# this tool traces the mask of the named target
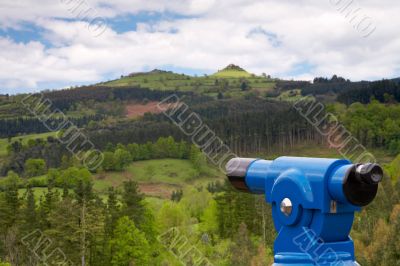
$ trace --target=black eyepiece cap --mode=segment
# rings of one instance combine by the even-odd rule
[[[378,184],[382,181],[383,177],[383,171],[381,167],[377,164],[367,163],[369,164],[357,164],[350,168],[346,175],[344,179],[343,187],[343,191],[348,201],[352,204],[356,206],[362,207],[366,206],[372,202],[376,196],[378,189]]]
[[[373,163],[369,163],[365,164],[361,164],[356,166],[356,176],[359,181],[364,182],[368,184],[377,184],[381,182],[383,178],[383,171],[381,167],[377,164]]]

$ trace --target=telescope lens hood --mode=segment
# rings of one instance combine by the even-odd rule
[[[377,164],[372,164],[357,164],[350,168],[347,172],[343,182],[343,190],[344,194],[349,202],[354,205],[362,207],[367,205],[373,201],[376,196],[378,189],[378,184],[382,181],[383,177],[383,171],[381,167]]]
[[[246,177],[247,171],[251,163],[255,161],[257,159],[245,158],[233,158],[227,163],[226,168],[227,176],[231,184],[238,190],[242,192],[252,193],[251,192],[249,188],[246,183]]]

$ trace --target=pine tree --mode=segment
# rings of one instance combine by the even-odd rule
[[[66,197],[58,204],[53,208],[48,216],[48,220],[51,225],[51,228],[49,228],[44,231],[46,236],[48,236],[53,242],[53,246],[59,247],[65,254],[68,260],[71,260],[75,265],[79,265],[80,259],[79,253],[80,247],[80,241],[79,214],[79,210],[71,197]]]
[[[25,206],[23,212],[24,232],[29,233],[36,229],[37,229],[37,220],[36,203],[34,195],[32,188],[28,185],[26,192],[26,199]]]
[[[117,222],[121,215],[117,197],[117,191],[111,186],[108,190],[108,196],[105,211],[105,217],[104,228],[105,240],[103,243],[103,249],[104,259],[107,265],[111,264],[111,260],[113,252],[113,247],[109,245],[109,241],[114,237],[114,232]]]
[[[19,214],[19,210],[21,203],[18,194],[19,184],[20,180],[18,176],[18,175],[13,172],[9,172],[7,177],[6,179],[4,191],[4,196],[6,207],[6,208],[3,215],[6,217],[4,221],[3,226],[7,228],[12,226],[17,223],[16,222],[18,218]]]
[[[149,265],[150,257],[150,247],[145,237],[144,233],[142,233],[128,217],[122,217],[118,222],[116,228],[114,232],[114,238],[110,241],[110,245],[112,246],[115,251],[113,254],[111,265],[114,266],[141,265]]]
[[[143,202],[144,198],[144,195],[140,193],[139,188],[137,183],[131,180],[123,183],[123,187],[122,200],[123,206],[122,211],[123,215],[128,217],[134,221],[137,226],[141,225],[143,215],[145,210],[145,207]]]
[[[77,204],[80,210],[79,219],[80,244],[81,264],[83,266],[87,264],[86,258],[87,252],[87,233],[88,235],[87,212],[88,214],[87,208],[88,202],[93,198],[92,189],[92,185],[91,181],[87,181],[80,179],[82,180],[78,180],[78,183],[74,191],[76,200],[77,200]]]
[[[57,190],[56,192],[51,181],[48,185],[47,192],[40,198],[39,211],[39,219],[40,227],[45,230],[51,228],[51,222],[49,219],[50,212],[55,209],[55,208],[58,204],[59,200],[59,194]]]
[[[108,197],[106,207],[106,213],[105,230],[105,234],[111,238],[113,236],[113,232],[115,228],[117,221],[121,215],[120,212],[117,196],[117,191],[113,188],[115,187],[110,187],[108,190]]]
[[[19,228],[20,223],[19,219],[20,213],[20,207],[21,203],[18,196],[18,192],[19,176],[10,171],[5,181],[4,189],[4,193],[0,193],[0,234],[1,239],[0,244],[0,251],[4,251],[3,252],[12,265],[18,265],[21,251],[18,247],[20,235]]]

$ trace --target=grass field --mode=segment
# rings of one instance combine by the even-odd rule
[[[148,87],[154,89],[174,89],[170,86],[189,86],[188,80],[190,82],[191,77],[186,75],[163,71],[155,70],[148,73],[144,73],[136,74],[132,76],[128,76],[112,81],[104,83],[104,85],[111,86],[125,86],[140,85],[143,87]]]
[[[193,166],[191,162],[187,160],[169,159],[160,159],[158,160],[152,160],[136,162],[132,163],[125,171],[115,172],[99,173],[93,177],[94,189],[104,201],[107,197],[107,191],[109,187],[121,188],[124,181],[133,180],[139,183],[139,188],[146,196],[148,203],[153,206],[160,206],[165,199],[169,199],[173,191],[190,189],[201,187],[205,189],[209,182],[214,182],[218,180],[223,181],[225,176],[215,168],[207,168],[207,174],[199,174]],[[47,191],[46,187],[33,187],[34,194],[37,201]],[[30,178],[29,181],[40,182],[46,186],[46,176],[41,176]],[[25,187],[18,190],[21,198],[26,192]],[[62,188],[57,188],[58,192],[62,195]],[[71,189],[69,193],[74,193]],[[1,178],[0,183],[4,180]]]
[[[219,71],[211,76],[213,77],[224,78],[226,77],[229,78],[248,78],[252,77],[252,75],[246,71],[237,70],[231,69],[226,69]]]
[[[18,136],[11,138],[10,141],[6,138],[0,139],[0,157],[8,155],[7,154],[7,146],[11,143],[18,140],[21,140],[23,144],[26,144],[29,140],[34,139],[45,139],[50,136],[56,137],[57,132],[49,132],[47,133],[35,134]]]
[[[120,172],[100,173],[95,176],[94,189],[104,193],[109,186],[117,187],[121,186],[124,181],[130,180],[134,180],[139,183],[142,192],[149,196],[168,198],[174,190],[182,189],[187,186],[204,186],[209,182],[214,181],[218,178],[223,178],[222,174],[215,169],[209,169],[209,174],[205,175],[200,175],[193,167],[190,161],[186,160],[168,159],[161,159],[157,160],[152,160],[136,162],[132,163],[125,171]]]

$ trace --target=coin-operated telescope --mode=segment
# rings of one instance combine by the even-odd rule
[[[272,214],[275,227],[278,233],[274,245],[274,266],[351,266],[359,265],[355,260],[353,240],[349,236],[353,222],[355,212],[372,202],[377,193],[378,185],[383,177],[382,168],[376,164],[352,164],[349,160],[288,157],[280,157],[273,161],[257,159],[239,158],[231,159],[226,166],[228,178],[232,185],[239,191],[265,195],[266,202],[272,204]]]

